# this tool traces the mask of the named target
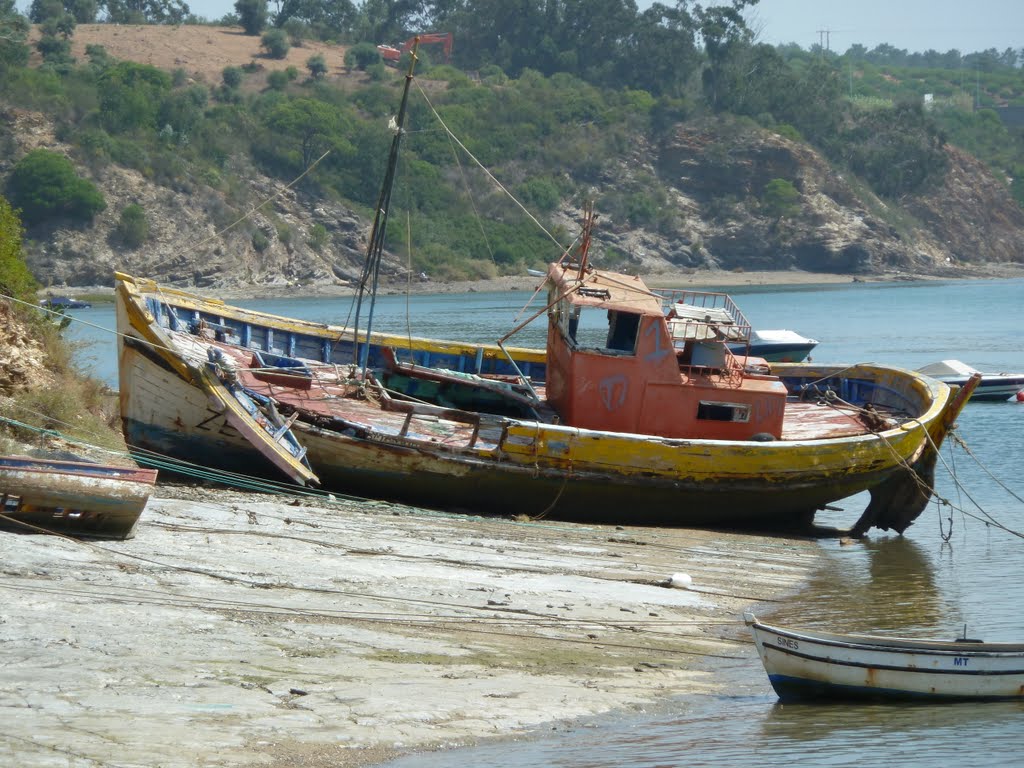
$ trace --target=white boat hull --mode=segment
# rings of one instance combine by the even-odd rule
[[[748,616],[758,652],[773,688],[781,699],[850,698],[946,700],[984,699],[1019,699],[1024,697],[1024,644],[994,644],[970,641],[947,642],[850,635],[832,635],[784,629],[762,624]]]
[[[982,372],[958,360],[945,360],[919,368],[917,372],[929,376],[950,386],[963,386],[975,373],[981,373],[982,379],[972,393],[970,401],[983,401],[1002,402],[1014,397],[1024,389],[1024,373],[996,373]]]

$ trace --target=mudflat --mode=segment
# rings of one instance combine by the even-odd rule
[[[716,667],[749,664],[752,680],[765,683],[741,617],[742,611],[798,588],[818,561],[816,546],[808,540],[680,529],[571,524],[547,519],[522,520],[436,513],[397,505],[323,497],[312,499],[162,485],[144,512],[134,538],[126,541],[82,541],[47,535],[0,533],[3,602],[0,611],[0,709],[5,723],[0,743],[0,764],[26,766],[78,763],[164,766],[350,766],[377,763],[407,751],[463,746],[490,738],[521,736],[602,713],[672,707],[678,697],[716,690]]]

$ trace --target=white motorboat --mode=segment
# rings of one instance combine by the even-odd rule
[[[991,373],[978,370],[958,360],[950,359],[930,364],[917,369],[917,372],[939,380],[949,385],[963,385],[974,373],[981,373],[982,379],[971,396],[971,401],[1004,401],[1014,397],[1024,389],[1024,373]]]

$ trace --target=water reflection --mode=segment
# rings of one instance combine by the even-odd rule
[[[776,704],[767,710],[761,721],[757,737],[760,747],[772,751],[798,748],[803,754],[813,754],[815,742],[835,758],[840,758],[843,752],[868,745],[885,750],[886,759],[893,759],[893,749],[914,751],[927,744],[943,743],[951,754],[962,753],[962,743],[968,743],[975,732],[983,732],[988,743],[985,748],[1011,747],[1024,707],[1021,702],[991,702],[980,704],[976,702],[936,706],[924,704]],[[1005,723],[1005,727],[992,728],[994,723]],[[918,764],[926,764],[918,754]]]
[[[968,703],[939,705],[909,704],[777,704],[773,696],[701,696],[681,700],[677,715],[644,721],[606,723],[597,731],[582,727],[542,741],[525,741],[514,746],[498,743],[450,753],[431,753],[408,756],[386,764],[391,768],[441,768],[455,764],[486,765],[490,768],[534,768],[538,766],[570,766],[574,768],[606,768],[613,765],[634,768],[666,768],[670,766],[739,765],[753,761],[763,765],[865,766],[898,764],[907,768],[927,768],[955,758],[958,768],[1016,764],[1019,742],[1019,726],[1024,704],[1017,702]],[[976,749],[965,749],[964,744],[977,744]]]
[[[875,539],[867,539],[845,546],[837,542],[821,542],[826,555],[824,564],[811,578],[809,586],[797,600],[789,601],[769,618],[772,623],[827,629],[833,631],[890,634],[929,634],[952,625],[953,617],[936,577],[935,566],[928,551],[909,537],[894,536]]]

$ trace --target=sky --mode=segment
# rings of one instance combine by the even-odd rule
[[[943,53],[952,49],[967,53],[995,48],[1001,52],[1008,48],[1021,49],[1024,45],[1024,0],[761,0],[747,14],[748,26],[759,33],[760,41],[772,44],[796,43],[806,49],[816,44],[825,45],[826,29],[829,49],[841,53],[854,44],[861,43],[870,49],[884,42],[911,52],[923,52],[931,48]],[[650,2],[642,0],[637,5],[649,6]]]

